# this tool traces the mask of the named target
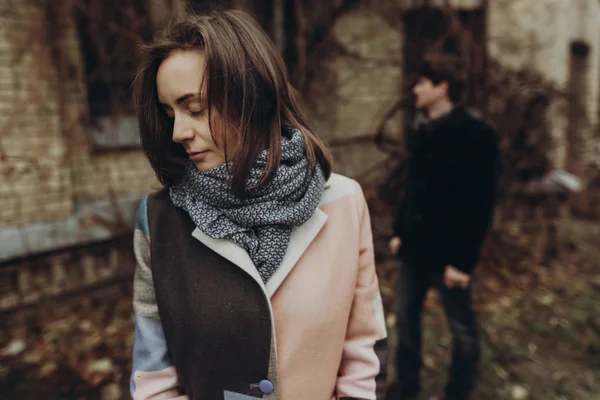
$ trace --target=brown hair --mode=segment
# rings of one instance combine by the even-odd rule
[[[172,141],[173,122],[165,115],[158,103],[156,77],[159,66],[175,50],[202,50],[206,56],[205,79],[210,125],[215,122],[209,115],[213,107],[221,118],[224,150],[227,156],[226,130],[231,128],[237,137],[237,144],[232,154],[231,181],[233,193],[240,198],[244,197],[246,183],[252,164],[264,149],[269,149],[269,158],[258,187],[264,187],[273,177],[280,163],[282,133],[288,132],[283,127],[298,128],[305,138],[306,153],[311,171],[319,164],[326,178],[330,176],[332,167],[331,155],[324,142],[313,133],[299,102],[299,95],[289,82],[287,70],[279,53],[263,30],[248,14],[238,10],[225,11],[214,11],[209,14],[190,16],[171,23],[149,44],[143,47],[142,61],[135,82],[136,102],[142,146],[160,182],[166,186],[175,184],[181,179],[187,155],[181,145]]]
[[[448,86],[448,96],[453,103],[458,103],[461,99],[465,85],[464,64],[460,56],[447,54],[426,54],[417,72],[418,76],[426,78],[432,81],[435,86],[443,82],[447,82]]]

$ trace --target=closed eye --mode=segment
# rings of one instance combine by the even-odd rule
[[[190,108],[189,112],[192,117],[196,117],[200,116],[205,112],[206,108],[204,108],[204,109],[196,111],[197,110],[191,110]]]

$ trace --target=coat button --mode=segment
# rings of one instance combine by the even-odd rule
[[[273,392],[274,391],[274,387],[272,383],[268,380],[262,380],[259,384],[259,388],[263,394],[269,394]]]

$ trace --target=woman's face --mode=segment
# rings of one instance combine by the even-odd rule
[[[196,50],[192,51],[175,51],[166,58],[158,68],[156,82],[159,101],[165,112],[173,121],[172,141],[182,145],[199,171],[207,171],[225,163],[225,156],[221,146],[214,142],[210,129],[207,102],[204,89],[202,95],[199,91],[204,80],[205,54],[201,51]],[[213,108],[211,112],[213,128],[220,129],[221,125],[218,115]],[[215,131],[215,138],[221,142],[221,132]],[[233,142],[227,141],[228,148],[232,148]]]

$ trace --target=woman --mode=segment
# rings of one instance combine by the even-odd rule
[[[192,17],[172,24],[147,47],[137,79],[137,104],[143,149],[164,188],[146,198],[139,208],[134,239],[137,266],[134,284],[135,336],[131,388],[133,399],[281,399],[285,400],[376,399],[376,377],[384,378],[384,366],[376,352],[387,337],[375,268],[368,210],[361,189],[355,181],[331,173],[330,156],[323,142],[312,133],[298,104],[280,56],[260,27],[244,12],[230,11]]]

